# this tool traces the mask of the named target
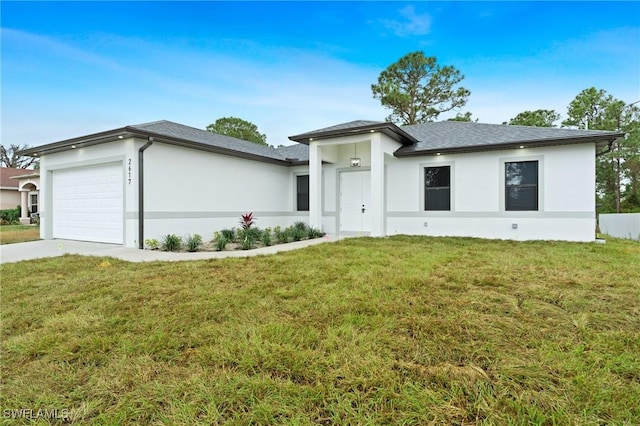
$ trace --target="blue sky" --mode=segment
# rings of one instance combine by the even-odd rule
[[[390,113],[372,98],[370,87],[383,69],[407,53],[419,50],[437,58],[440,65],[453,65],[467,77],[461,84],[472,92],[465,110],[484,123],[503,123],[523,110],[554,109],[565,117],[567,104],[582,90],[593,86],[629,103],[640,100],[640,2],[166,2],[1,2],[2,95],[1,142],[36,145],[139,123],[165,119],[201,128],[224,116],[237,116],[255,123],[271,144],[289,144],[287,136],[356,119],[382,120]],[[441,115],[446,120],[456,112]]]

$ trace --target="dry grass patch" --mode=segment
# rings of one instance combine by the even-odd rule
[[[38,225],[2,225],[0,228],[0,244],[8,244],[22,242],[34,241],[40,239],[40,231]]]
[[[640,424],[640,243],[612,239],[605,245],[538,242],[514,242],[448,238],[395,237],[351,239],[273,256],[174,263],[131,264],[112,259],[72,256],[2,265],[2,343],[0,407],[5,408],[68,408],[77,424],[626,424]]]

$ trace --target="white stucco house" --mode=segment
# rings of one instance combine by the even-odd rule
[[[595,156],[624,134],[613,132],[449,122],[401,126],[386,122],[355,121],[289,137],[298,144],[280,148],[267,147],[167,121],[130,126],[35,147],[22,153],[40,157],[41,199],[41,237],[103,242],[142,248],[144,240],[172,233],[211,235],[214,231],[237,225],[241,213],[254,212],[260,227],[286,226],[300,220],[331,234],[350,233],[375,236],[403,234],[530,240],[536,239],[588,241],[595,240]]]

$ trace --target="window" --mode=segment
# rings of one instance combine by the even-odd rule
[[[297,211],[309,211],[309,175],[298,175],[297,178]]]
[[[425,211],[446,211],[450,210],[450,166],[441,166],[439,167],[425,167],[424,171],[425,175]]]
[[[505,210],[510,211],[538,211],[538,161],[525,161],[521,162],[505,162]]]
[[[31,213],[33,214],[38,213],[38,194],[36,193],[31,193],[30,195]]]

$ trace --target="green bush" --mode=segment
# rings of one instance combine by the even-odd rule
[[[323,237],[325,234],[323,231],[317,228],[310,227],[307,231],[307,238],[310,239],[314,239]]]
[[[187,251],[192,252],[196,252],[202,243],[202,239],[201,235],[197,234],[192,235],[187,235],[186,238],[186,245]]]
[[[18,224],[20,218],[21,212],[21,208],[22,207],[18,206],[14,209],[0,210],[0,222],[5,225]]]
[[[306,223],[301,221],[298,221],[294,223],[292,227],[297,230],[302,231],[306,233],[308,232],[309,227]]]
[[[174,234],[170,234],[163,237],[161,245],[161,249],[164,251],[177,251],[181,249],[182,245],[182,239],[178,236]]]
[[[224,235],[220,234],[215,240],[215,246],[217,251],[224,251],[229,241]]]
[[[272,241],[271,236],[272,232],[271,228],[267,228],[263,231],[262,236],[262,242],[265,247],[271,246],[272,245]]]
[[[293,227],[289,228],[288,227],[291,237],[292,241],[299,241],[306,237],[307,233],[306,224],[304,228],[299,226],[294,225]],[[297,223],[301,223],[303,222],[299,222]]]
[[[249,250],[253,248],[254,248],[255,242],[249,235],[247,235],[242,239],[241,244],[242,251],[243,250]]]
[[[274,236],[276,237],[277,243],[285,243],[289,242],[290,234],[289,230],[291,229],[289,228],[281,229],[281,227],[277,226],[274,229]]]
[[[220,234],[226,238],[228,242],[232,242],[236,241],[236,233],[234,229],[224,229],[220,231]]]
[[[148,249],[155,250],[157,250],[158,249],[160,245],[157,239],[146,239],[144,242]]]

